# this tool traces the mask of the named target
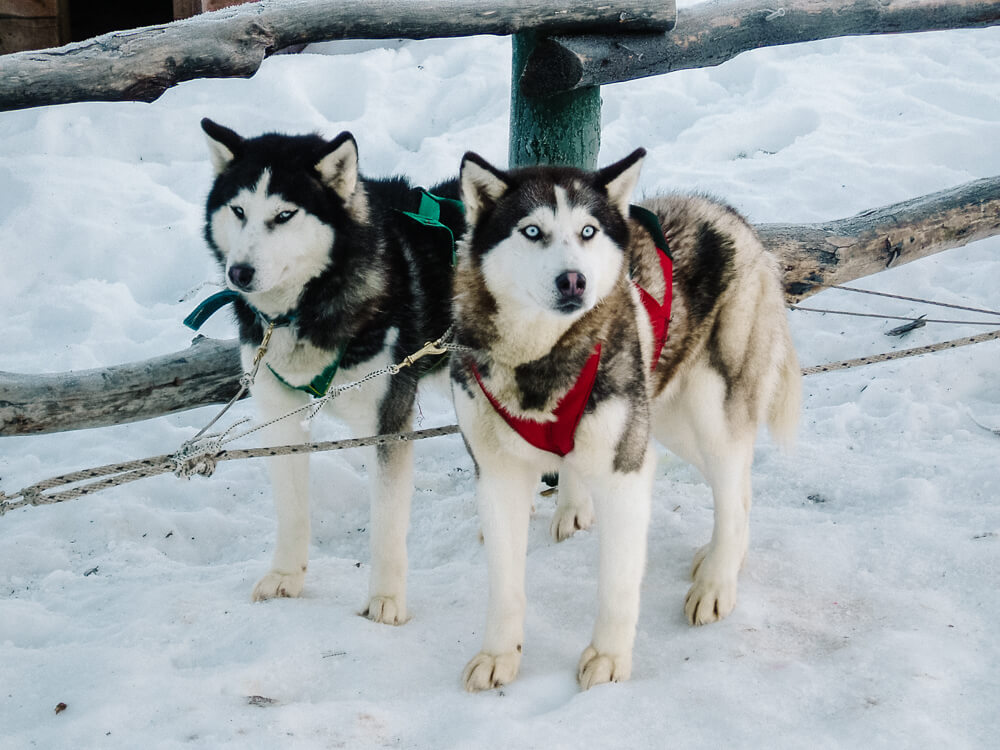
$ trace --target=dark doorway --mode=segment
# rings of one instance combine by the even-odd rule
[[[71,41],[79,41],[109,32],[144,26],[168,23],[174,19],[173,0],[148,0],[125,2],[121,0],[69,0],[69,24]]]

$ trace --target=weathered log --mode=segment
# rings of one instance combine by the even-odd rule
[[[783,260],[786,299],[795,302],[833,284],[843,283],[941,251],[1000,234],[1000,177],[977,180],[959,187],[830,222],[814,224],[766,224],[756,226],[763,240]],[[218,341],[198,337],[188,350],[150,360],[103,369],[43,375],[28,375],[0,372],[0,436],[64,431],[127,422],[226,401],[236,392],[241,371],[236,340]]]
[[[21,374],[0,372],[0,435],[18,435],[55,432],[126,423],[229,400],[239,389],[238,380],[241,370],[238,346],[235,340],[220,341],[198,336],[187,350],[143,361],[105,368],[49,374]]]
[[[781,0],[718,0],[680,9],[673,32],[632,36],[570,35],[561,33],[539,43],[526,66],[519,85],[528,96],[541,96],[680,70],[717,65],[747,50],[845,36],[914,32],[962,28],[979,28],[1000,24],[1000,0]]]
[[[263,0],[162,25],[114,33],[48,50],[17,53],[0,57],[0,111],[79,101],[155,100],[168,88],[183,81],[204,77],[250,77],[268,54],[291,45],[337,39],[424,38],[492,34],[510,34],[523,30],[584,32],[609,31],[662,31],[671,27],[675,16],[673,0],[618,0],[597,5],[567,0],[507,0],[485,3],[480,0],[396,0],[374,3],[369,0]]]
[[[944,250],[960,247],[977,240],[1000,234],[1000,176],[977,180],[952,189],[881,208],[869,210],[850,218],[814,224],[764,224],[756,227],[764,243],[783,260],[786,298],[794,302],[831,286],[874,274]]]

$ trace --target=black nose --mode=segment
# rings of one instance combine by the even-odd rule
[[[231,282],[237,287],[244,290],[248,289],[253,279],[255,272],[254,267],[246,264],[237,264],[230,267],[228,271],[228,276]]]
[[[561,299],[566,300],[583,297],[586,286],[586,279],[584,274],[574,271],[566,271],[559,275],[555,281],[556,287]]]
[[[583,296],[586,286],[586,278],[582,273],[575,271],[566,271],[556,277],[555,284],[558,294],[555,306],[558,311],[569,313],[579,309],[583,304]]]

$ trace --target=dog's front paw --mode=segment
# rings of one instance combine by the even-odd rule
[[[466,690],[470,692],[474,692],[496,688],[509,683],[515,679],[518,673],[521,656],[520,650],[496,655],[480,652],[467,664],[463,672],[463,683]]]
[[[283,573],[279,571],[271,571],[256,583],[252,593],[252,601],[256,602],[278,597],[298,597],[303,589],[305,575],[305,571],[293,574]]]
[[[619,655],[615,656],[598,652],[593,646],[588,646],[580,657],[577,678],[582,690],[586,690],[599,684],[629,680],[632,665],[631,654]]]
[[[395,625],[400,625],[406,622],[406,606],[394,596],[372,596],[367,607],[362,613],[366,617],[376,623]]]
[[[560,542],[572,536],[576,531],[589,529],[594,521],[593,504],[589,501],[584,503],[569,503],[557,505],[550,527],[550,533],[556,542]]]
[[[692,570],[693,584],[686,595],[685,604],[685,613],[690,625],[704,625],[723,619],[729,615],[735,607],[738,587],[737,580],[739,566],[738,562],[728,566],[720,565],[717,560],[713,559],[711,545],[706,545],[695,554]]]

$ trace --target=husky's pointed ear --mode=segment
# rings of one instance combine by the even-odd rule
[[[315,167],[323,183],[334,190],[346,203],[353,194],[359,180],[358,157],[358,150],[356,142],[351,132],[344,131],[328,143],[328,152],[316,163]]]
[[[609,198],[619,209],[623,216],[627,217],[629,213],[629,208],[646,152],[644,148],[639,148],[623,159],[600,170],[597,174],[598,183],[604,186]]]
[[[216,123],[208,118],[202,118],[201,126],[206,135],[212,163],[216,174],[221,173],[242,150],[244,139],[232,130]]]
[[[468,225],[473,226],[484,210],[495,203],[509,187],[506,173],[496,169],[478,155],[468,151],[463,157],[460,170],[460,187],[462,200],[465,206],[465,217]]]

